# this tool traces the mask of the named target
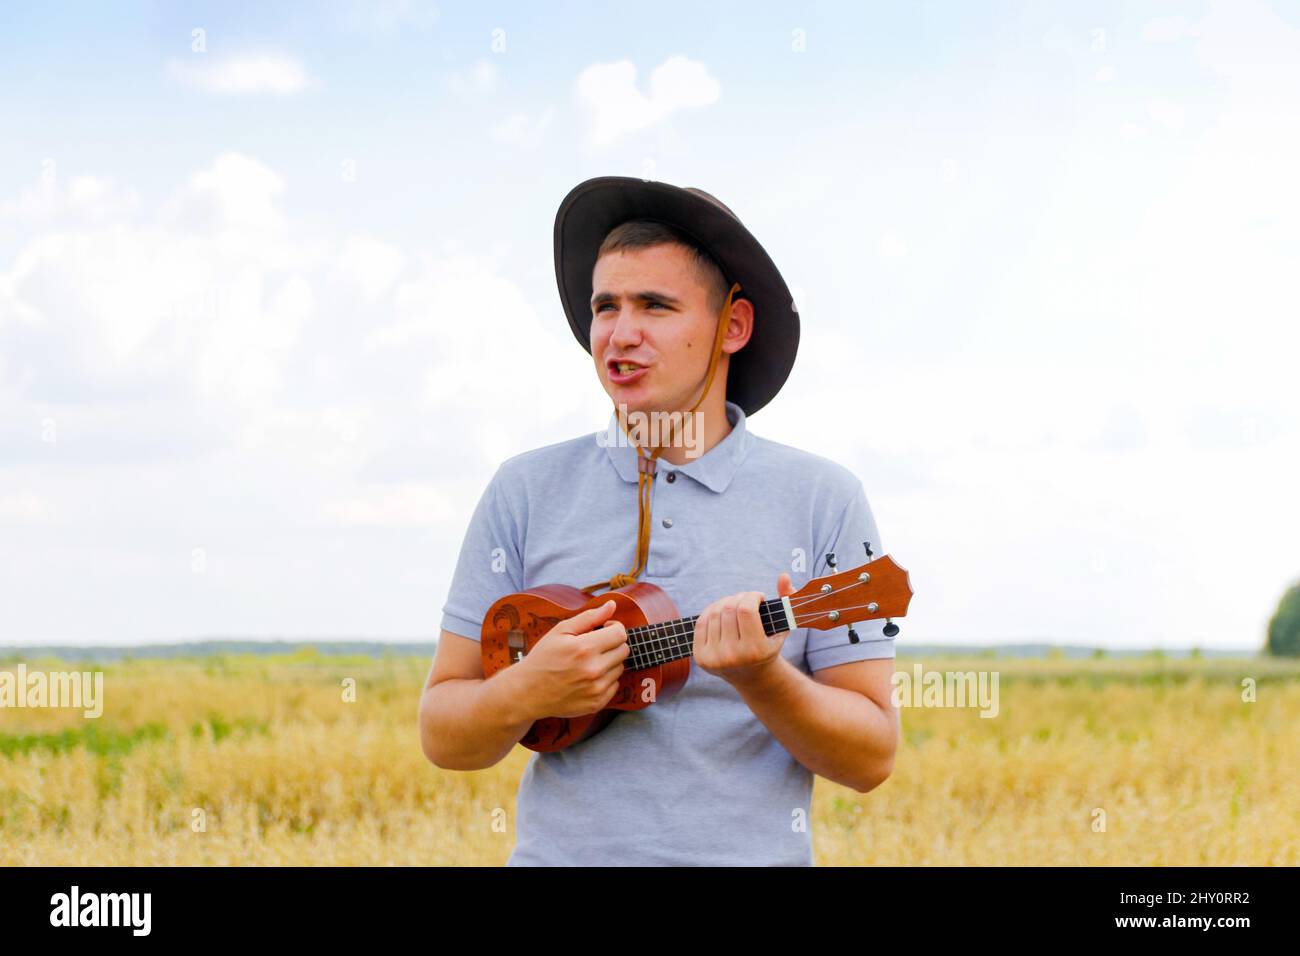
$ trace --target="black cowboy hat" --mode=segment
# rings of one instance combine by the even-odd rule
[[[559,205],[554,228],[554,257],[559,292],[569,324],[580,344],[590,353],[592,278],[598,249],[610,230],[631,219],[648,219],[667,223],[691,235],[718,263],[728,284],[739,282],[742,288],[735,298],[747,298],[754,307],[754,325],[750,340],[741,350],[731,355],[726,396],[750,415],[771,401],[786,381],[794,363],[799,339],[799,319],[790,291],[768,254],[729,208],[704,190],[627,177],[598,177],[575,186]]]

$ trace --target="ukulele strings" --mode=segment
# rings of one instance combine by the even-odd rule
[[[798,608],[810,603],[822,600],[833,594],[838,594],[866,583],[858,580],[844,586],[824,593],[812,594],[791,602],[791,609]],[[669,624],[677,626],[688,624],[693,624],[698,620],[698,616],[680,619],[675,622],[663,622],[639,626],[629,630],[629,636],[645,633],[649,635],[657,628],[661,628]],[[764,619],[766,623],[774,623],[775,619],[771,615],[767,606],[770,603],[782,602],[780,598],[762,602],[759,607],[761,615],[765,615]]]
[[[628,633],[633,656],[648,662],[652,653],[659,657],[665,649],[679,650],[686,646],[671,638],[693,636],[694,626],[698,620],[698,615],[691,618],[684,618],[677,621],[644,625],[630,629]],[[792,609],[841,593],[866,582],[858,580],[844,586],[824,593],[816,593],[791,602]],[[774,608],[768,606],[783,602],[779,599],[762,602],[759,607],[760,616],[765,626],[775,626]],[[866,608],[868,604],[841,608],[846,611]],[[829,615],[830,611],[812,616],[820,617]],[[788,621],[794,627],[800,622]]]
[[[837,589],[833,589],[829,592],[812,594],[800,599],[798,602],[792,601],[791,603],[792,607],[800,607],[805,604],[823,599],[833,594],[837,594],[863,584],[867,583],[856,579],[854,582]]]
[[[869,604],[865,605],[851,606],[838,609],[840,610],[847,611],[868,608]],[[831,612],[828,611],[824,612],[817,612],[810,615],[809,619],[828,616]]]

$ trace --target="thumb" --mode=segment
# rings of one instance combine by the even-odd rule
[[[574,634],[581,633],[591,630],[612,615],[617,606],[615,600],[611,599],[602,604],[587,609],[561,622],[560,629],[566,633]]]
[[[784,597],[794,593],[794,589],[790,575],[783,571],[778,577],[777,592],[779,597]]]

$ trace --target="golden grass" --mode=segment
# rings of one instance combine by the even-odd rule
[[[307,654],[129,662],[105,666],[105,714],[97,721],[70,710],[0,709],[0,865],[354,865],[500,865],[511,852],[515,787],[530,753],[521,747],[491,770],[473,773],[441,771],[424,760],[414,720],[428,661],[414,658],[342,658]],[[814,845],[818,864],[1300,865],[1300,666],[1258,661],[1022,661],[924,659],[926,670],[998,669],[1001,712],[988,720],[975,709],[904,708],[903,737],[892,778],[866,795],[818,779],[813,810]],[[1240,680],[1256,678],[1258,701],[1243,703]],[[82,669],[76,664],[29,660],[28,669]],[[356,680],[356,702],[343,701],[343,679]],[[1105,832],[1094,830],[1097,808],[1105,811]]]

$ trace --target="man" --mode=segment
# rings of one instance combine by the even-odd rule
[[[620,712],[603,731],[562,751],[533,754],[520,784],[512,865],[811,865],[811,777],[816,773],[865,794],[891,773],[900,724],[890,699],[895,647],[878,620],[824,631],[802,628],[768,637],[759,621],[757,584],[774,579],[780,597],[829,570],[828,553],[843,571],[884,552],[859,478],[829,459],[757,437],[747,419],[778,392],[793,364],[800,327],[787,286],[763,249],[728,208],[703,191],[615,176],[580,183],[562,202],[555,226],[556,274],[569,323],[615,406],[610,429],[519,454],[500,465],[471,518],[443,613],[441,637],[419,709],[422,744],[428,760],[445,769],[477,770],[500,762],[540,717],[591,714],[611,700],[628,651],[624,626],[611,620],[612,601],[557,624],[522,659],[484,681],[479,642],[485,610],[504,595],[551,582],[579,586],[616,568],[633,567],[584,591],[645,581],[665,589],[683,615],[699,614],[690,678],[682,688],[641,710]],[[660,432],[627,427],[642,416],[688,413]],[[653,448],[608,438],[658,437]]]

